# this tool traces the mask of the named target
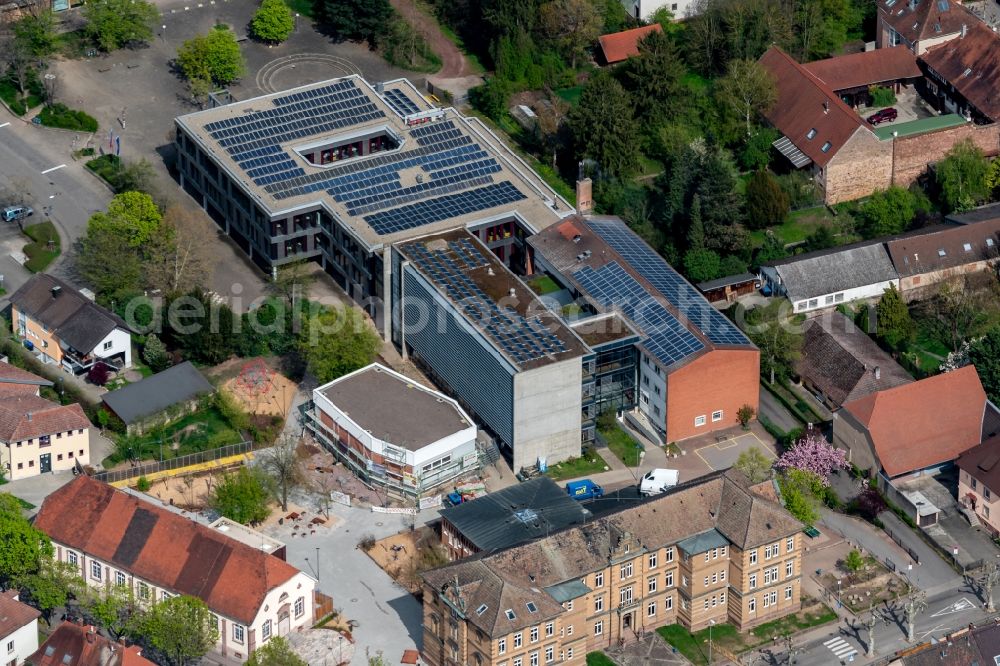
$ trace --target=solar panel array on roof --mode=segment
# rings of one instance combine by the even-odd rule
[[[526,199],[525,195],[516,188],[508,180],[474,189],[411,204],[383,212],[365,216],[365,220],[377,234],[383,235],[405,230]]]
[[[526,318],[512,309],[500,308],[468,275],[473,270],[485,270],[489,265],[488,260],[475,248],[470,240],[463,238],[449,242],[446,250],[430,250],[425,242],[420,241],[407,244],[405,249],[414,264],[442,290],[469,319],[481,326],[500,348],[518,364],[522,364],[567,350],[565,343],[548,329],[538,317]]]
[[[731,321],[707,302],[704,297],[651,248],[621,222],[613,220],[591,220],[587,222],[595,232],[628,262],[630,266],[656,289],[686,318],[699,329],[713,343],[723,345],[750,345],[750,341]]]
[[[393,88],[385,90],[382,96],[385,102],[402,117],[412,114],[418,113],[420,109],[404,92],[398,89]]]
[[[574,277],[589,295],[604,306],[619,308],[626,316],[640,327],[647,337],[642,342],[646,349],[667,367],[703,349],[705,345],[690,331],[663,305],[652,296],[615,260],[596,270],[588,266],[573,273]]]
[[[224,119],[206,124],[205,129],[258,186],[266,186],[302,176],[306,174],[278,144],[385,117],[383,113],[351,79],[325,86],[270,99],[273,108],[261,111],[252,110],[238,117]]]

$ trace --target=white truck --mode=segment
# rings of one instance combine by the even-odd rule
[[[643,496],[649,496],[658,494],[663,492],[669,488],[677,485],[679,481],[679,471],[674,469],[655,468],[646,473],[641,479],[639,483],[639,493]]]

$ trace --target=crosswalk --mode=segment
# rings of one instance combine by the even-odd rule
[[[824,646],[831,650],[840,661],[853,661],[854,657],[858,654],[858,651],[843,639],[838,637],[825,642]]]

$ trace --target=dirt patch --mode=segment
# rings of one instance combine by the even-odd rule
[[[821,577],[821,584],[828,590],[838,592],[843,604],[856,614],[868,609],[872,604],[876,605],[894,600],[906,591],[906,582],[896,574],[891,572],[874,558],[866,557],[864,566],[857,573],[845,573],[844,571],[828,572]]]
[[[359,545],[373,560],[382,569],[399,584],[414,595],[421,590],[420,573],[448,562],[447,556],[440,542],[439,534],[427,525],[415,530],[402,532],[365,545],[370,547],[366,548]]]
[[[223,382],[222,388],[234,397],[249,414],[260,416],[277,416],[285,419],[289,415],[293,399],[298,389],[296,384],[275,370],[265,359],[257,358],[243,363],[235,375]]]
[[[221,478],[222,471],[205,474],[188,475],[157,480],[152,482],[147,494],[166,504],[193,511],[202,511],[208,507],[211,494]]]

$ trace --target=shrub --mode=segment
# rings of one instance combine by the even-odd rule
[[[375,537],[370,534],[366,534],[360,539],[358,543],[358,547],[362,550],[367,553],[375,546],[376,542]]]
[[[876,107],[887,107],[896,103],[896,96],[891,88],[879,86],[869,86],[869,92],[871,99],[871,106]]]
[[[110,368],[105,364],[101,362],[98,362],[91,367],[86,376],[87,380],[93,384],[99,386],[104,386],[108,381],[110,377]]]
[[[43,108],[39,116],[42,125],[50,127],[86,132],[96,132],[98,128],[98,123],[93,117],[82,111],[70,109],[62,103],[56,103]]]
[[[150,481],[144,476],[140,476],[137,481],[136,488],[141,492],[148,492],[151,486]]]

